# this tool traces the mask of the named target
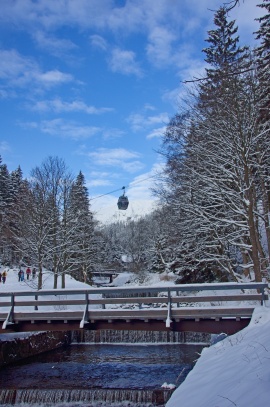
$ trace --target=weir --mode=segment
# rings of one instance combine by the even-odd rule
[[[47,407],[60,403],[65,405],[69,405],[73,407],[82,403],[88,403],[92,406],[100,406],[102,402],[102,407],[111,407],[113,403],[123,404],[131,403],[132,407],[163,406],[169,399],[173,391],[168,389],[139,390],[129,389],[93,389],[89,390],[83,389],[48,389],[44,390],[34,389],[21,390],[9,389],[4,390],[0,390],[0,405],[16,405],[25,403],[29,405],[46,405]]]
[[[71,337],[72,345],[82,344],[74,350],[70,349],[70,356],[79,351],[79,361],[86,366],[87,374],[79,372],[75,369],[77,375],[75,381],[70,382],[70,386],[63,378],[72,377],[74,367],[70,365],[65,372],[62,368],[70,360],[64,358],[65,362],[60,366],[58,357],[48,356],[44,359],[34,360],[34,370],[30,367],[30,375],[36,377],[36,382],[32,380],[30,386],[25,370],[17,371],[15,375],[10,371],[3,372],[3,377],[0,377],[0,382],[7,385],[5,389],[0,390],[0,404],[5,406],[60,407],[79,407],[83,405],[90,407],[128,407],[164,407],[175,389],[160,387],[164,381],[171,384],[175,381],[166,381],[166,373],[157,380],[159,384],[155,383],[146,383],[137,375],[140,359],[145,361],[148,355],[153,364],[152,354],[159,361],[159,355],[164,355],[163,345],[152,351],[145,351],[142,356],[132,350],[129,351],[128,362],[127,366],[134,363],[133,373],[135,371],[130,388],[128,388],[128,368],[124,371],[113,365],[107,365],[110,358],[109,353],[105,351],[103,360],[99,359],[99,368],[105,361],[106,369],[95,373],[96,354],[100,358],[100,348],[91,347],[84,353],[83,343],[102,344],[119,344],[128,343],[137,344],[141,343],[150,345],[158,343],[175,345],[188,343],[198,344],[202,347],[209,344],[211,335],[189,332],[169,332],[121,331],[107,330],[98,332],[81,330],[72,333]],[[177,385],[181,383],[192,368],[186,360],[182,360],[175,377]],[[117,361],[124,357],[120,350],[114,348],[111,352]],[[143,361],[142,368],[147,375],[155,374],[151,367],[150,374]],[[117,387],[118,376],[123,386]],[[184,351],[179,348],[177,356]],[[142,349],[149,349],[149,346],[143,346]],[[20,385],[16,385],[16,376]],[[95,377],[101,378],[95,383]],[[43,388],[47,383],[50,388]],[[27,382],[21,381],[23,376]],[[166,371],[171,369],[168,364]],[[91,349],[98,349],[96,353]],[[59,384],[57,380],[58,375],[60,379]],[[44,383],[40,383],[41,377]],[[53,352],[58,355],[58,351]]]
[[[159,331],[141,331],[119,330],[101,330],[99,331],[84,330],[80,331],[73,331],[72,334],[71,339],[73,343],[93,343],[97,344],[102,343],[106,344],[123,343],[133,344],[137,343],[150,344],[161,343],[166,344],[175,343],[173,344],[200,343],[208,345],[211,340],[211,334],[205,333],[191,332]]]

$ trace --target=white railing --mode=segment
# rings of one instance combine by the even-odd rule
[[[262,305],[268,298],[267,291],[268,283],[217,283],[215,284],[193,284],[158,286],[114,287],[93,288],[68,290],[68,289],[8,292],[0,293],[0,320],[4,329],[22,321],[46,321],[61,320],[67,323],[72,320],[80,320],[80,328],[91,322],[102,320],[112,321],[116,319],[122,319],[128,322],[132,319],[141,319],[146,322],[150,319],[164,320],[168,329],[173,321],[185,318],[193,318],[197,320],[203,318],[250,318],[254,308],[258,302]]]

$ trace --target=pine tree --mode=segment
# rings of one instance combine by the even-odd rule
[[[266,13],[260,18],[256,20],[260,22],[260,27],[256,33],[256,39],[260,41],[259,45],[255,50],[259,87],[259,120],[261,132],[265,134],[264,140],[260,144],[258,149],[260,153],[258,157],[257,173],[260,185],[260,193],[263,211],[261,211],[261,216],[264,222],[267,239],[268,257],[268,263],[270,263],[270,222],[269,218],[270,208],[270,138],[270,0],[264,0],[264,2],[258,5]]]
[[[269,120],[270,116],[269,112],[270,110],[270,0],[263,0],[265,1],[257,6],[261,8],[266,10],[266,14],[262,17],[257,19],[260,24],[260,29],[254,34],[257,34],[256,39],[260,40],[260,44],[255,50],[257,66],[261,92],[260,96],[261,102],[261,114],[262,118]]]
[[[217,29],[209,31],[209,48],[204,49],[206,60],[211,66],[206,70],[207,78],[198,85],[198,94],[195,94],[193,104],[189,104],[189,120],[184,119],[184,115],[177,115],[180,119],[173,123],[174,129],[169,126],[165,136],[164,148],[167,155],[167,172],[170,188],[165,194],[174,213],[174,222],[184,247],[182,251],[180,242],[174,250],[180,254],[180,263],[197,267],[208,269],[207,263],[215,270],[223,269],[234,278],[242,278],[239,274],[239,265],[245,269],[253,268],[256,280],[261,281],[261,268],[265,262],[265,254],[260,237],[258,213],[259,213],[258,163],[262,158],[262,151],[259,147],[265,139],[265,135],[258,127],[257,91],[256,78],[249,67],[250,61],[246,47],[238,47],[237,29],[233,27],[235,22],[228,22],[225,8],[220,8],[215,15],[215,22]]]
[[[71,189],[70,196],[70,200],[68,216],[68,222],[72,231],[71,236],[72,245],[71,249],[71,253],[69,257],[69,268],[72,274],[79,280],[80,280],[90,284],[92,279],[91,274],[95,264],[95,254],[94,225],[93,216],[90,210],[90,206],[88,194],[88,191],[85,185],[85,178],[81,171],[80,171]]]
[[[8,170],[6,164],[2,163],[2,159],[0,155],[0,254],[1,258],[0,259],[3,263],[11,261],[11,254],[8,242],[9,242],[9,238],[8,217],[8,209],[10,205],[11,200],[10,187],[10,175]]]
[[[20,249],[17,243],[17,236],[20,234],[19,225],[18,213],[20,212],[21,197],[21,192],[23,184],[23,174],[20,165],[18,168],[10,173],[10,196],[8,208],[8,217],[10,237],[10,241],[9,243],[12,255],[12,261],[18,263],[21,257]]]
[[[208,37],[205,41],[209,43],[209,47],[202,49],[206,56],[205,61],[210,65],[206,69],[206,80],[201,83],[199,91],[200,97],[200,104],[203,109],[215,109],[215,103],[221,94],[227,95],[227,100],[230,96],[229,88],[233,88],[239,79],[239,74],[243,71],[249,68],[248,47],[239,47],[239,36],[236,36],[239,27],[235,26],[235,21],[228,21],[226,7],[220,7],[214,17],[214,23],[217,28],[208,31]]]

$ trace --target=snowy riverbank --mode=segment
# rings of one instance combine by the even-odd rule
[[[248,327],[239,332],[208,348],[204,348],[202,353],[194,368],[189,374],[186,379],[181,385],[173,394],[166,407],[254,407],[258,405],[265,406],[269,406],[270,401],[270,308],[266,307],[256,307],[253,315],[252,320]]]

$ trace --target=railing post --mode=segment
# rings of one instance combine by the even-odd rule
[[[86,309],[85,307],[87,315],[88,318],[88,314],[89,300],[88,293],[86,293],[85,295],[86,305]]]
[[[15,299],[15,295],[16,294],[12,293],[11,298],[11,310],[10,315],[9,322],[12,322],[13,324],[14,320],[14,313]]]
[[[34,310],[38,310],[38,306],[36,304],[34,307]],[[38,301],[38,295],[35,295],[35,301]]]
[[[6,329],[7,325],[9,324],[13,324],[14,322],[14,313],[15,299],[15,295],[13,292],[11,295],[11,306],[8,314],[6,319],[3,323],[2,328],[3,330]]]
[[[89,322],[88,319],[88,308],[89,302],[88,293],[85,293],[85,308],[84,312],[83,317],[80,323],[80,327],[81,329],[84,328],[84,325]]]
[[[172,324],[171,315],[171,293],[169,289],[168,291],[168,309],[166,323],[166,328],[170,328],[171,322]]]
[[[264,287],[263,287],[260,289],[262,298],[261,299],[261,305],[264,305],[265,298],[265,294]]]

